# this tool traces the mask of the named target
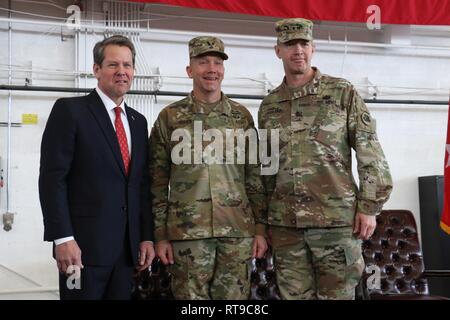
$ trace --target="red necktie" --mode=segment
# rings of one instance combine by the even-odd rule
[[[115,123],[116,133],[118,140],[122,157],[124,163],[125,171],[126,175],[128,175],[129,164],[130,160],[128,145],[127,138],[123,124],[121,118],[121,106],[120,108],[119,106],[114,108],[115,114]]]

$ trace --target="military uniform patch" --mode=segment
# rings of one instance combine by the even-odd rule
[[[370,113],[364,112],[361,116],[361,118],[362,122],[366,125],[370,125],[371,123],[371,118],[369,114]]]

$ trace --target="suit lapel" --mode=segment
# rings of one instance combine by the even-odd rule
[[[105,137],[118,164],[123,175],[125,175],[125,170],[122,157],[120,151],[120,149],[116,134],[112,124],[109,116],[102,101],[98,95],[95,90],[89,94],[89,108],[93,114],[102,130]]]

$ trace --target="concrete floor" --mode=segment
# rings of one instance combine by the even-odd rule
[[[56,292],[44,292],[18,293],[14,293],[0,294],[0,300],[59,300],[59,295],[58,291],[54,291]]]
[[[16,270],[8,266],[8,267],[3,264],[0,264],[0,300],[59,300],[59,291],[57,285],[57,275],[53,270],[49,271],[45,270]]]

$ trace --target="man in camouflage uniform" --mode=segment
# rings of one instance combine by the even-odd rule
[[[159,115],[153,127],[150,138],[150,170],[153,181],[151,187],[155,225],[156,253],[164,264],[169,264],[172,275],[172,292],[177,299],[247,299],[249,295],[251,257],[261,258],[265,253],[267,246],[265,238],[266,212],[264,189],[257,160],[249,164],[249,145],[244,146],[245,161],[237,162],[239,148],[233,144],[230,153],[235,157],[234,161],[220,159],[219,154],[215,160],[205,157],[211,140],[197,142],[198,135],[205,140],[208,131],[224,137],[225,145],[235,140],[229,133],[234,129],[249,130],[254,133],[256,146],[258,140],[252,117],[248,110],[222,93],[221,88],[224,72],[223,61],[229,58],[224,51],[224,44],[219,38],[205,36],[192,39],[189,43],[190,63],[186,70],[189,77],[193,79],[193,90],[188,97],[165,107]]]
[[[303,19],[287,19],[276,22],[277,42],[275,49],[277,57],[282,60],[286,76],[281,85],[272,91],[262,102],[258,117],[260,129],[279,129],[279,170],[277,174],[265,177],[268,205],[268,221],[272,237],[278,284],[283,299],[353,299],[355,288],[361,276],[364,266],[361,249],[361,239],[368,239],[372,234],[376,225],[375,217],[389,197],[392,187],[388,165],[376,136],[375,123],[361,97],[348,81],[323,74],[316,68],[311,66],[311,60],[314,50],[311,21]],[[357,188],[352,174],[351,155],[352,147],[356,153],[360,184]]]

